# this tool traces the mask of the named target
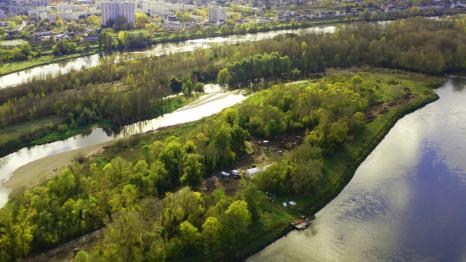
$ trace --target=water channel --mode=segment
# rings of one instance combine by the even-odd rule
[[[158,129],[164,127],[195,121],[219,112],[224,109],[232,106],[242,101],[247,98],[240,91],[225,91],[217,85],[210,84],[205,87],[206,94],[196,101],[174,112],[146,121],[139,122],[125,126],[117,133],[112,132],[101,128],[95,128],[88,134],[80,134],[67,139],[46,144],[24,148],[6,156],[0,158],[0,208],[6,203],[9,194],[11,190],[2,184],[8,180],[16,169],[34,161],[42,158],[74,150],[101,144],[113,140]]]
[[[144,57],[152,57],[184,52],[189,52],[198,49],[202,49],[209,48],[216,45],[227,45],[271,39],[277,36],[292,33],[304,34],[309,33],[331,33],[337,30],[335,26],[330,25],[328,26],[318,26],[301,29],[281,30],[241,35],[235,35],[223,37],[215,37],[184,41],[173,43],[165,43],[155,45],[149,49],[142,51],[126,52],[116,55],[115,61],[136,59]],[[55,76],[67,73],[73,70],[80,70],[97,66],[101,63],[106,56],[95,54],[72,59],[62,62],[45,65],[5,75],[0,77],[0,88],[5,88],[25,83],[34,79],[40,79],[49,76]]]

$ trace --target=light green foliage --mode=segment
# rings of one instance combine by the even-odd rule
[[[201,182],[203,172],[202,168],[203,168],[202,164],[203,160],[201,155],[192,153],[191,154],[187,154],[183,162],[183,174],[181,178],[181,182],[188,185],[193,188],[195,188],[199,186]]]
[[[220,243],[221,239],[220,224],[217,218],[215,217],[208,217],[202,226],[202,241],[206,249],[211,249],[209,248],[217,247]]]

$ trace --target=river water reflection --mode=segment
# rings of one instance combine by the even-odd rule
[[[464,80],[449,80],[438,90],[439,100],[401,119],[356,171],[355,175],[339,196],[318,213],[314,222],[308,230],[292,232],[255,255],[249,258],[249,262],[262,261],[466,261],[466,92]]]
[[[224,37],[215,37],[184,41],[175,43],[165,43],[155,45],[149,49],[142,51],[130,52],[126,52],[116,55],[116,60],[128,60],[146,57],[152,57],[184,52],[189,52],[198,49],[203,49],[218,45],[228,45],[246,42],[258,41],[267,39],[271,39],[277,36],[292,33],[302,34],[311,33],[332,33],[336,30],[336,26],[318,26],[302,29],[280,30],[275,31],[263,32],[253,34],[235,35]],[[100,64],[102,60],[102,56],[95,54],[69,60],[65,62],[54,63],[25,70],[0,77],[0,88],[5,88],[27,82],[35,78],[45,78],[47,75],[54,76],[67,73],[73,70],[80,70],[84,68],[89,68],[94,67]]]

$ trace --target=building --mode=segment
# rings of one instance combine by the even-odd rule
[[[195,9],[196,7],[195,5],[191,5],[182,3],[173,3],[158,1],[152,1],[148,0],[150,1],[142,1],[140,2],[141,8],[142,11],[151,15],[152,16],[157,16],[164,17],[168,15],[172,15],[177,12],[181,12]]]
[[[3,9],[0,9],[0,19],[2,19],[6,18],[6,17],[5,13]]]
[[[225,22],[227,19],[227,17],[225,9],[221,7],[215,6],[209,8],[209,14],[208,12],[209,21],[210,23],[221,24],[225,23]]]
[[[102,12],[102,23],[103,25],[107,25],[109,21],[115,21],[117,17],[122,17],[126,18],[127,22],[130,24],[134,24],[135,20],[135,4],[132,2],[104,2],[101,4]]]

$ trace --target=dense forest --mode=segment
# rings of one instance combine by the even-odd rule
[[[120,156],[121,152],[111,159],[101,158],[86,164],[74,163],[59,175],[41,186],[12,194],[8,203],[0,212],[0,259],[10,260],[53,247],[57,244],[107,225],[103,238],[91,253],[80,252],[76,258],[86,261],[104,260],[141,261],[170,261],[203,256],[227,259],[252,229],[261,224],[264,231],[271,222],[270,205],[262,190],[279,194],[313,194],[326,179],[323,162],[327,156],[340,149],[344,143],[354,140],[365,128],[366,113],[374,105],[396,101],[404,97],[432,95],[428,88],[416,89],[411,81],[396,81],[393,76],[383,80],[369,75],[337,74],[321,80],[293,85],[278,85],[253,95],[244,103],[205,120],[175,130],[176,136],[170,135],[170,130],[129,146],[141,152],[140,157],[126,159]],[[229,166],[248,153],[251,140],[267,138],[271,139],[289,132],[300,130],[306,134],[303,143],[292,150],[289,156],[249,182],[244,181],[234,195],[227,195],[219,189],[212,192],[201,192],[203,180],[222,168]],[[177,188],[188,187],[172,194]]]
[[[83,261],[107,260],[130,261],[182,260],[188,257],[233,259],[243,239],[263,234],[281,220],[274,217],[276,210],[265,194],[313,196],[323,190],[337,172],[329,172],[328,159],[364,137],[374,139],[397,112],[433,98],[434,94],[420,77],[415,77],[421,84],[397,77],[405,75],[335,74],[318,81],[289,85],[280,84],[252,95],[245,103],[199,122],[147,136],[144,141],[115,146],[116,155],[105,154],[89,162],[72,164],[58,176],[40,186],[12,193],[6,207],[0,210],[0,260],[12,261],[53,247],[58,244],[106,226],[104,236],[92,252],[79,252],[77,258]],[[288,35],[271,40],[219,47],[187,53],[120,63],[111,59],[98,67],[0,90],[0,125],[5,126],[49,116],[62,116],[71,127],[106,119],[119,125],[148,117],[163,102],[162,97],[180,91],[189,96],[198,83],[217,81],[231,88],[261,89],[266,81],[284,81],[304,78],[332,67],[372,66],[393,68],[432,74],[466,69],[466,20],[462,18],[439,21],[416,18],[382,25],[370,24],[353,24],[341,27],[333,34]],[[253,150],[252,141],[259,139],[273,139],[291,132],[301,132],[304,138],[286,156],[249,182],[243,181],[234,194],[227,194],[219,190],[208,192],[202,190],[204,180],[223,168],[229,167]],[[371,119],[372,107],[380,104],[401,103],[395,111]],[[137,157],[127,158],[123,152],[126,147],[137,151]],[[350,154],[346,161],[352,163],[358,157]]]
[[[227,46],[156,58],[150,58],[118,64],[109,58],[103,65],[96,68],[72,73],[52,79],[37,80],[21,86],[0,90],[0,126],[49,115],[62,115],[75,120],[80,116],[75,114],[86,107],[96,119],[107,118],[117,125],[133,121],[144,116],[159,101],[160,97],[179,90],[178,82],[188,79],[195,83],[215,80],[219,71],[223,69],[221,81],[234,86],[244,86],[248,83],[260,81],[271,76],[278,78],[292,78],[322,71],[330,67],[343,67],[367,65],[402,69],[428,73],[437,73],[460,70],[465,68],[466,47],[465,18],[441,21],[416,18],[382,25],[370,24],[354,24],[343,26],[334,34],[321,34],[291,35],[254,43],[247,43],[236,46]]]

